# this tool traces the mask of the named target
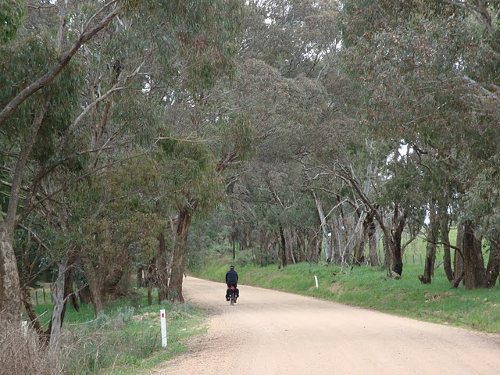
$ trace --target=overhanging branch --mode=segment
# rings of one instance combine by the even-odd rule
[[[117,6],[98,23],[90,29],[86,29],[74,43],[70,49],[60,56],[55,66],[42,76],[27,86],[12,99],[0,112],[0,128],[14,111],[27,99],[32,95],[53,81],[58,75],[68,64],[74,55],[77,53],[81,46],[94,37],[98,32],[107,27],[110,22],[117,16],[121,9],[121,7]],[[111,5],[114,1],[106,5],[107,6]]]

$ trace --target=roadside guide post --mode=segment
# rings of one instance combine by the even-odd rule
[[[162,347],[167,347],[167,336],[166,317],[165,310],[161,308],[160,312],[161,332],[162,343]]]
[[[317,290],[319,286],[318,285],[318,280],[317,275],[314,275],[315,282],[315,286]]]
[[[23,337],[26,337],[28,333],[28,321],[24,320],[22,320],[21,323],[21,331],[23,335]]]

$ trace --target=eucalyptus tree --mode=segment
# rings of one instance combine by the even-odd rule
[[[83,185],[89,182],[88,177],[109,166],[113,161],[106,153],[120,145],[130,143],[134,132],[143,129],[132,126],[138,124],[132,110],[141,97],[135,94],[143,87],[137,80],[141,61],[134,60],[131,49],[117,51],[118,42],[129,29],[121,19],[113,30],[95,35],[95,42],[86,37],[86,43],[79,54],[72,56],[72,61],[57,73],[53,81],[47,81],[42,88],[49,94],[44,99],[37,93],[31,95],[19,108],[16,116],[7,121],[7,128],[27,121],[18,115],[29,118],[30,109],[27,104],[44,108],[40,113],[40,130],[30,135],[33,146],[31,156],[26,142],[24,163],[30,162],[30,168],[24,174],[18,169],[12,175],[14,180],[23,178],[26,193],[17,219],[18,223],[33,211],[47,216],[46,227],[53,225],[64,234],[73,233],[73,213],[65,195],[72,185],[84,181]],[[15,95],[15,74],[22,75],[18,81],[33,79],[43,71],[45,63],[51,64],[56,55],[48,48],[54,27],[58,32],[56,40],[61,46],[70,43],[79,29],[85,30],[92,28],[91,21],[114,5],[88,2],[84,8],[79,8],[76,3],[61,2],[50,4],[32,2],[23,34],[17,44],[12,43],[13,52],[8,62],[12,64],[18,59],[20,64],[23,58],[36,66],[27,72],[13,70],[8,78],[14,78],[10,87],[13,92],[6,95]],[[53,319],[58,321],[50,327],[55,331],[62,323],[65,301],[71,291],[66,284],[72,269],[71,260],[75,260],[75,248],[73,244],[64,250],[54,249],[60,258],[51,257],[59,269],[55,290]],[[113,108],[112,94],[129,89],[129,95],[121,95],[120,100],[125,101],[134,96],[135,101],[128,101],[126,107],[129,112]],[[9,204],[13,211],[18,198],[15,191],[11,188]],[[29,310],[29,294],[25,285],[23,301]],[[22,43],[27,41],[32,43],[23,55]],[[14,152],[17,140],[13,138],[8,141]],[[53,92],[59,82],[61,94],[56,97]],[[128,82],[136,78],[135,91]],[[18,67],[30,67],[25,62]],[[49,102],[45,106],[44,101],[53,100],[53,105]],[[77,104],[83,108],[77,112]],[[55,338],[59,335],[55,332],[51,337]],[[42,64],[36,59],[44,59]],[[59,195],[58,199],[54,200],[54,195]]]
[[[270,66],[261,60],[245,58],[238,65],[233,81],[221,85],[220,89],[213,99],[224,104],[221,109],[221,114],[237,113],[247,121],[252,129],[252,157],[238,167],[233,191],[244,193],[238,199],[246,201],[246,207],[251,207],[253,198],[258,202],[265,201],[273,215],[258,216],[252,220],[253,215],[245,215],[249,220],[248,227],[255,227],[255,219],[259,220],[259,226],[267,222],[263,228],[265,232],[275,233],[269,239],[279,238],[280,248],[280,260],[283,265],[294,258],[289,240],[296,234],[291,223],[289,213],[300,204],[305,203],[301,197],[306,194],[311,203],[310,196],[302,191],[300,164],[294,159],[302,153],[302,129],[317,123],[326,107],[323,88],[314,81],[302,76],[294,78],[284,78],[278,69]],[[258,203],[249,211],[254,213],[261,212],[257,207],[262,203]]]
[[[135,265],[151,258],[157,246],[158,235],[167,228],[167,221],[156,209],[157,190],[163,187],[160,168],[150,156],[128,160],[119,168],[95,176],[92,184],[77,187],[72,193],[74,197],[69,201],[74,205],[72,212],[76,224],[67,236],[69,241],[78,249],[76,256],[77,260],[76,264],[81,266],[90,289],[92,302],[97,316],[101,313],[105,299],[114,297],[118,283],[124,281],[134,270]]]
[[[165,157],[170,156],[172,160],[165,159],[166,173],[178,174],[178,179],[174,178],[171,185],[172,190],[164,194],[171,199],[167,204],[176,210],[174,249],[172,255],[168,299],[182,301],[182,281],[184,273],[187,238],[193,215],[201,213],[213,204],[219,194],[209,186],[224,186],[216,183],[218,175],[242,155],[242,151],[238,145],[238,139],[227,139],[244,123],[235,116],[219,116],[209,100],[213,93],[212,88],[218,79],[230,77],[233,70],[233,58],[241,42],[241,29],[243,13],[243,2],[238,0],[230,1],[216,1],[202,2],[195,1],[177,2],[170,6],[178,15],[189,21],[183,24],[179,22],[179,28],[173,30],[162,39],[151,39],[158,45],[164,46],[168,55],[158,56],[158,62],[164,69],[153,72],[148,83],[150,90],[149,95],[158,98],[164,106],[164,125],[159,137],[159,145]],[[176,164],[178,171],[173,171],[167,166]],[[202,183],[207,183],[208,187],[203,190]],[[169,42],[178,39],[178,44]],[[161,14],[158,20],[161,25]],[[191,160],[188,152],[192,152]]]
[[[494,72],[498,62],[498,46],[494,41],[496,26],[491,20],[491,12],[495,11],[494,4],[488,9],[486,2],[393,2],[347,1],[343,6],[346,68],[354,78],[362,80],[365,94],[365,121],[378,139],[404,140],[414,156],[418,170],[433,169],[424,179],[410,178],[408,182],[430,190],[428,202],[421,202],[426,206],[443,205],[438,212],[446,213],[453,200],[458,198],[460,219],[467,227],[468,238],[463,245],[466,274],[465,285],[469,288],[486,286],[480,246],[474,245],[473,237],[478,239],[477,219],[472,220],[464,203],[472,193],[471,188],[482,173],[495,163],[495,156],[498,152],[498,96],[495,91]],[[478,16],[483,22],[477,23]]]
[[[35,31],[18,30],[17,38],[2,46],[1,71],[2,88],[1,92],[2,112],[2,136],[7,152],[2,155],[4,170],[10,181],[5,181],[8,198],[2,208],[0,219],[0,310],[6,319],[15,321],[20,319],[20,300],[19,279],[12,242],[15,228],[18,220],[17,213],[19,197],[24,172],[32,151],[40,142],[39,134],[48,133],[59,130],[64,126],[64,119],[71,111],[76,103],[76,93],[78,82],[78,75],[73,67],[68,67],[69,59],[65,64],[67,68],[58,78],[47,92],[34,96],[35,91],[28,95],[25,89],[21,99],[18,93],[19,87],[29,84],[50,68],[50,64],[62,48],[62,40],[65,27],[62,18],[49,17],[55,26],[58,36],[54,39],[49,37],[48,31],[42,27],[32,26]],[[21,102],[25,102],[17,112],[13,111],[20,106]],[[48,112],[52,115],[50,119],[45,116]],[[41,38],[33,37],[38,32]],[[67,105],[60,106],[61,101]]]
[[[290,212],[300,205],[305,213],[314,202],[308,190],[304,190],[299,158],[308,148],[306,144],[317,140],[303,137],[311,135],[304,129],[318,127],[329,108],[327,94],[319,79],[326,63],[323,56],[336,45],[335,35],[336,27],[332,20],[338,10],[337,3],[329,1],[313,2],[295,0],[291,1],[249,1],[247,7],[243,44],[239,54],[240,59],[233,82],[222,84],[214,97],[221,105],[220,114],[238,113],[247,119],[253,130],[252,158],[237,168],[232,190],[242,195],[230,200],[232,206],[239,206],[242,200],[247,214],[238,213],[242,219],[248,220],[246,226],[253,229],[257,219],[266,233],[260,238],[268,237],[271,242],[280,242],[280,259],[283,264],[293,259],[290,243],[295,231],[292,227],[286,228],[286,223],[292,224]],[[261,203],[268,206],[269,211],[275,214],[259,216]],[[308,227],[308,241],[316,241],[317,232]],[[252,207],[252,199],[262,202]],[[318,220],[315,214],[311,222]],[[290,207],[283,202],[288,201]]]
[[[0,9],[0,44],[5,43],[14,38],[18,29],[22,24],[25,15],[25,11],[22,0],[7,0],[1,4]]]
[[[11,151],[3,155],[15,169],[5,162],[2,172],[8,176],[4,185],[9,187],[6,218],[2,217],[2,236],[1,309],[8,319],[15,320],[19,317],[19,287],[12,242],[12,233],[16,225],[15,220],[24,168],[31,153],[32,143],[40,142],[44,147],[50,144],[49,139],[60,144],[40,153],[46,165],[39,164],[39,170],[31,174],[31,185],[24,209],[27,214],[49,202],[52,196],[68,190],[68,182],[81,181],[100,170],[107,170],[117,161],[109,151],[119,145],[123,151],[134,149],[130,145],[138,134],[150,131],[159,123],[150,113],[157,113],[155,108],[165,103],[166,93],[159,98],[148,94],[156,81],[171,84],[174,75],[178,82],[195,82],[197,77],[206,84],[218,66],[208,57],[217,58],[220,71],[226,68],[225,60],[217,47],[225,46],[228,50],[235,49],[226,38],[220,37],[225,31],[221,18],[210,34],[203,31],[210,25],[207,14],[219,15],[221,3],[213,2],[193,5],[189,2],[170,2],[154,3],[135,1],[113,1],[104,4],[90,0],[84,8],[76,2],[61,1],[56,3],[30,2],[27,21],[17,37],[2,48],[10,54],[2,54],[2,89],[2,132],[10,137],[5,142]],[[69,179],[56,179],[60,185],[54,186],[50,176],[58,167],[73,173]],[[23,72],[13,68],[30,67],[30,48],[40,53],[42,62]],[[153,30],[143,20],[151,15],[162,16],[161,30]],[[67,112],[61,125],[51,121],[57,129],[41,125],[52,116],[56,116],[57,112]],[[15,130],[27,128],[23,123],[32,121],[33,132],[24,141],[16,136]],[[61,52],[49,47],[52,34],[61,46]],[[229,3],[222,15],[231,10],[237,12],[239,1]],[[80,97],[76,95],[82,77],[86,83]],[[57,84],[65,75],[67,82],[61,83],[61,94],[58,98]],[[146,66],[154,76],[142,74]],[[34,39],[34,47],[22,43]],[[48,132],[47,137],[43,138],[39,128]],[[32,115],[33,108],[39,108],[37,117]],[[75,111],[78,101],[83,109],[79,112]],[[24,57],[24,64],[13,64]],[[64,263],[61,263],[61,277],[64,273]],[[40,200],[40,190],[46,195]],[[181,65],[182,59],[191,63]],[[23,78],[15,81],[15,74]],[[70,63],[77,58],[79,64]],[[165,47],[161,54],[159,46]],[[37,33],[42,37],[32,38]],[[24,150],[20,155],[17,148]],[[144,137],[148,143],[149,135]]]
[[[321,172],[321,167],[328,169],[338,161],[360,137],[359,128],[356,122],[346,115],[346,106],[354,114],[357,109],[356,96],[360,96],[356,86],[341,72],[339,60],[337,56],[342,45],[342,36],[338,21],[342,8],[338,2],[330,1],[311,2],[301,1],[267,1],[262,2],[251,2],[244,43],[241,55],[243,59],[254,58],[275,67],[282,76],[295,79],[298,85],[303,85],[305,94],[311,89],[301,75],[315,79],[314,85],[321,88],[321,95],[313,96],[314,105],[306,100],[306,106],[291,106],[303,112],[302,127],[296,127],[283,143],[286,150],[281,157],[288,158],[290,164],[299,163],[304,167],[304,180],[300,182],[314,199],[320,220],[327,261],[333,260],[332,242],[336,242],[334,247],[339,255],[337,260],[348,254],[355,248],[362,252],[361,238],[364,231],[356,231],[346,237],[347,221],[355,221],[351,226],[355,229],[361,216],[355,217],[358,213],[364,215],[358,204],[353,202],[350,195],[338,201],[341,185],[336,192],[329,186],[321,186],[314,176],[319,174],[324,181],[327,174]],[[363,226],[373,228],[369,218]],[[376,252],[372,251],[373,264],[376,264]],[[277,144],[274,138],[270,138],[274,149]],[[283,125],[284,129],[291,120],[284,120]],[[356,147],[364,148],[364,144],[362,140]],[[329,204],[328,209],[323,208],[325,201]],[[337,232],[337,236],[327,236]],[[291,111],[284,116],[293,115]],[[357,208],[351,212],[353,206]]]
[[[244,41],[240,55],[245,59],[258,59],[277,69],[285,77],[291,78],[302,74],[316,78],[320,76],[325,65],[325,56],[334,49],[340,40],[336,20],[337,13],[341,9],[336,1],[328,0],[315,1],[301,0],[252,0],[247,2],[248,6]]]

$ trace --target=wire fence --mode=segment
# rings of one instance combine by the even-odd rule
[[[38,288],[32,289],[31,294],[31,299],[32,303],[36,305],[47,304],[51,304],[52,302],[52,295],[49,288]]]

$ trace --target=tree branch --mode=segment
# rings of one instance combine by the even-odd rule
[[[492,92],[487,89],[481,84],[464,74],[460,74],[460,78],[464,81],[470,86],[474,87],[478,89],[484,94],[488,97],[493,99],[497,101],[500,101],[500,97],[495,93]],[[497,91],[499,89],[493,85]]]
[[[35,143],[36,138],[46,113],[50,102],[50,97],[45,97],[43,102],[36,115],[32,125],[32,130],[30,136],[26,139],[16,163],[10,193],[5,221],[8,228],[8,233],[13,233],[16,222],[16,216],[19,198],[19,192],[21,188],[23,172],[31,152]]]
[[[111,166],[124,162],[125,160],[129,160],[145,155],[150,151],[146,151],[135,155],[130,156],[126,158],[122,159],[103,165],[96,169],[79,176],[65,184],[63,186],[47,195],[32,205],[31,205],[30,209],[24,212],[24,216],[27,216],[31,212],[38,206],[44,202],[50,199],[54,196],[67,189],[72,185],[102,170],[107,170]]]
[[[57,64],[50,70],[37,80],[26,87],[11,100],[0,112],[0,128],[14,111],[27,99],[36,92],[53,81],[58,74],[65,68],[72,58],[78,51],[80,47],[96,35],[100,31],[106,27],[118,14],[122,7],[118,6],[107,15],[96,25],[92,29],[84,31],[74,43],[72,47],[59,58]]]
[[[129,79],[137,75],[144,64],[142,62],[131,74],[127,76],[122,79],[118,79],[118,80],[107,92],[100,96],[95,100],[84,108],[82,112],[78,116],[69,127],[68,132],[74,129],[76,126],[91,109],[114,93],[118,91],[122,90],[126,88],[124,85]]]

